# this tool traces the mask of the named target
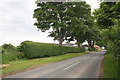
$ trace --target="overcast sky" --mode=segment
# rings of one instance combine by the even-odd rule
[[[37,27],[33,25],[35,21],[32,17],[33,17],[33,11],[36,7],[35,0],[0,0],[0,45],[4,44],[5,43],[9,44],[10,43],[16,46],[20,44],[23,41],[27,40],[39,42],[50,43],[59,43],[56,41],[54,42],[52,38],[47,37],[48,33],[48,31],[43,33],[43,32],[37,30],[39,29],[35,28]],[[98,4],[97,0],[86,0],[89,5],[90,3],[92,10],[92,12],[94,8],[98,8],[99,5]]]

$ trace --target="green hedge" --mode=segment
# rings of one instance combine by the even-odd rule
[[[89,47],[88,50],[91,51],[95,51],[96,49],[92,47]]]
[[[74,53],[83,52],[86,50],[83,48],[69,47],[55,45],[53,44],[41,43],[29,41],[26,41],[22,42],[19,49],[21,49],[19,50],[25,54],[25,57],[29,58],[33,58],[46,57],[59,55],[69,53]]]

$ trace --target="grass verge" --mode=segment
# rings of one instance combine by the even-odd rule
[[[104,73],[103,74],[103,78],[118,78],[117,71],[118,70],[117,67],[116,59],[112,56],[109,54],[105,54],[104,60],[103,63],[103,69]]]
[[[2,69],[2,75],[6,75],[12,73],[19,72],[19,71],[28,69],[37,66],[35,67],[39,66],[50,63],[52,63],[64,60],[75,57],[85,54],[87,53],[69,53],[71,54],[66,54],[57,56],[49,57],[36,59],[26,60],[14,61],[9,63],[10,65],[11,66]]]

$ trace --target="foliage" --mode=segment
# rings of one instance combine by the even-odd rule
[[[17,48],[10,44],[3,44],[2,47],[2,55],[1,53],[2,57],[2,63],[5,64],[9,63],[11,61],[15,61],[19,59],[24,57],[24,54],[19,52],[17,49]]]
[[[37,20],[34,25],[36,25],[38,29],[39,29],[44,32],[47,30],[51,29],[52,27],[52,30],[49,35],[49,37],[53,37],[55,39],[53,40],[58,40],[60,45],[62,45],[62,43],[64,40],[68,40],[69,42],[73,40],[77,40],[78,46],[80,46],[80,42],[82,42],[87,38],[88,40],[88,37],[90,38],[94,35],[89,36],[90,34],[88,35],[86,34],[91,33],[92,28],[91,28],[93,24],[93,21],[91,17],[91,13],[90,11],[91,9],[89,5],[84,2],[40,2],[42,3],[37,3],[37,9],[34,10],[34,14],[33,17]],[[84,37],[85,33],[87,36],[86,38],[84,38],[85,36]],[[93,30],[92,32],[94,32]]]
[[[93,47],[89,47],[88,50],[90,51],[94,51],[97,50]]]
[[[101,2],[100,7],[100,8],[96,10],[93,14],[95,15],[95,19],[98,26],[101,26],[99,28],[103,29],[108,28],[108,29],[111,28],[112,24],[113,26],[114,24],[112,21],[113,18],[117,19],[120,18],[119,13],[120,15],[120,11],[118,7],[120,3],[120,2]]]
[[[119,52],[120,48],[120,44],[119,46],[120,40],[120,36],[119,38],[120,30],[120,26],[119,28],[118,24],[115,25],[110,27],[112,28],[110,29],[105,29],[101,30],[101,32],[102,38],[101,36],[103,44],[105,44],[106,47],[108,52],[116,56],[116,55],[120,54]],[[119,21],[119,19],[114,19],[112,20],[116,20],[114,22],[117,20]]]
[[[34,58],[45,57],[54,56],[62,54],[71,53],[83,52],[84,50],[84,48],[69,47],[55,45],[53,44],[40,43],[36,42],[25,41],[21,43],[20,47],[21,53],[22,51],[25,55],[25,57],[30,58]]]
[[[54,37],[54,40],[58,40],[60,45],[62,45],[62,43],[64,40],[63,41],[66,31],[66,24],[65,17],[65,13],[67,9],[66,5],[62,2],[40,2],[42,3],[37,3],[37,6],[38,8],[34,10],[34,14],[33,17],[37,19],[37,20],[34,25],[36,25],[38,29],[39,29],[43,32],[45,32],[45,31],[50,29],[50,28],[54,29],[50,32],[49,36],[51,37]]]
[[[87,2],[79,2],[81,3],[76,3],[72,4],[74,5],[74,7],[70,7],[66,13],[69,17],[67,20],[70,22],[67,23],[68,27],[67,33],[68,33],[66,37],[66,40],[70,41],[68,42],[76,40],[77,41],[77,45],[80,46],[80,43],[83,42],[88,39],[92,38],[93,35],[92,34],[93,30],[92,32],[93,28],[92,29],[93,24],[93,21],[91,15],[91,11],[90,11],[91,9],[89,5],[87,4],[85,3]]]
[[[119,51],[118,50],[120,46],[119,45],[120,36],[119,38],[120,30],[120,22],[119,24],[120,20],[120,8],[119,10],[120,5],[120,1],[117,2],[101,2],[100,7],[100,8],[96,10],[93,14],[95,15],[96,24],[98,25],[100,30],[99,29],[100,38],[99,43],[106,47],[108,52],[113,54],[115,55],[119,54]],[[117,14],[119,15],[116,15]]]
[[[113,56],[117,59],[116,61],[118,64],[118,71],[119,71],[120,71],[120,64],[119,66],[120,62],[120,51],[119,53],[120,47],[120,36],[119,38],[120,30],[120,7],[119,9],[120,5],[120,1],[116,2],[112,2],[108,3],[109,2],[103,2],[100,4],[100,8],[94,12],[95,18],[96,18],[96,22],[99,27],[100,31],[99,31],[100,33],[101,41],[98,42],[101,42],[106,48],[108,53],[112,55]],[[118,75],[119,77],[120,75],[120,74]],[[117,73],[120,73],[120,72],[119,72]]]
[[[12,61],[16,61],[20,59],[27,58],[32,58],[45,57],[54,56],[67,53],[73,53],[71,52],[75,53],[80,52],[84,52],[84,48],[76,48],[61,46],[59,46],[52,44],[39,43],[30,41],[27,41],[23,42],[20,46],[16,47],[14,47],[14,46],[10,44],[6,44],[2,45],[2,54],[1,52],[0,56],[2,56],[2,63],[5,64],[6,64]]]
[[[10,50],[15,50],[15,47],[13,45],[9,44],[3,44],[2,47],[3,49]]]

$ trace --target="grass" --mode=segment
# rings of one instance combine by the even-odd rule
[[[108,54],[106,54],[103,62],[103,72],[104,70],[103,78],[117,78],[118,77],[117,74],[117,69],[118,71],[117,66],[116,59],[112,56]]]
[[[49,57],[36,59],[26,60],[14,61],[9,63],[10,65],[11,66],[2,69],[2,73],[3,75],[6,74],[15,72],[28,69],[29,68],[34,67],[40,65],[38,66],[50,63],[52,63],[64,60],[75,57],[85,54],[86,53],[69,53],[71,54],[66,54],[57,56]]]

